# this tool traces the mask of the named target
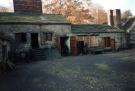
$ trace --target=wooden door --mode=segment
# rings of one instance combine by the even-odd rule
[[[115,49],[116,45],[115,47],[115,39],[111,39],[111,48],[114,49]]]
[[[56,36],[56,41],[55,45],[56,43],[56,47],[60,52],[61,50],[61,45],[60,36]]]
[[[71,54],[72,56],[76,56],[77,54],[77,41],[76,36],[71,36],[70,39],[70,48]]]
[[[110,37],[104,37],[104,47],[111,47],[111,41]]]

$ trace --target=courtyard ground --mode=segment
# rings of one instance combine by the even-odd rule
[[[71,57],[64,57],[66,58],[52,60],[44,61],[33,62],[28,64],[21,64],[17,65],[16,69],[10,72],[3,74],[0,78],[0,91],[135,91],[135,50],[126,50],[128,51],[123,51],[115,53],[108,53],[96,55],[90,55]]]

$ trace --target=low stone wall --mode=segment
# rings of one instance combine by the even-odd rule
[[[0,74],[1,74],[9,69],[10,69],[14,68],[14,64],[10,61],[9,60],[9,53],[11,50],[11,45],[10,41],[6,39],[6,36],[4,36],[0,35],[1,36],[0,39]]]
[[[0,75],[7,70],[7,66],[6,63],[0,62]]]
[[[13,70],[15,68],[15,64],[14,64],[10,61],[6,61],[8,62],[0,62],[0,75],[4,73],[5,72],[10,71],[8,70]]]

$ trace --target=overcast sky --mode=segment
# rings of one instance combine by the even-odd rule
[[[135,15],[135,7],[134,9],[135,4],[135,0],[93,0],[91,1],[96,2],[102,5],[106,10],[113,9],[117,9],[126,10],[130,9],[132,13],[134,13]],[[13,0],[0,0],[0,5],[2,6],[9,7],[13,8],[12,1]]]
[[[106,10],[113,9],[118,9],[125,10],[129,10],[127,9],[131,10],[131,12],[135,14],[135,6],[134,8],[135,4],[135,0],[92,0],[96,2],[97,2],[103,6]]]
[[[0,0],[0,5],[2,6],[6,6],[7,7],[12,6],[11,3],[12,5],[12,0]]]

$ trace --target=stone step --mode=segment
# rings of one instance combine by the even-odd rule
[[[39,49],[33,49],[31,50],[32,60],[46,60],[46,58],[45,49],[41,48],[37,48]]]
[[[45,49],[41,48],[42,49],[38,48],[40,49],[32,49],[31,51],[32,59],[35,60],[49,60],[61,58],[61,56],[57,49],[55,48],[43,48]]]

